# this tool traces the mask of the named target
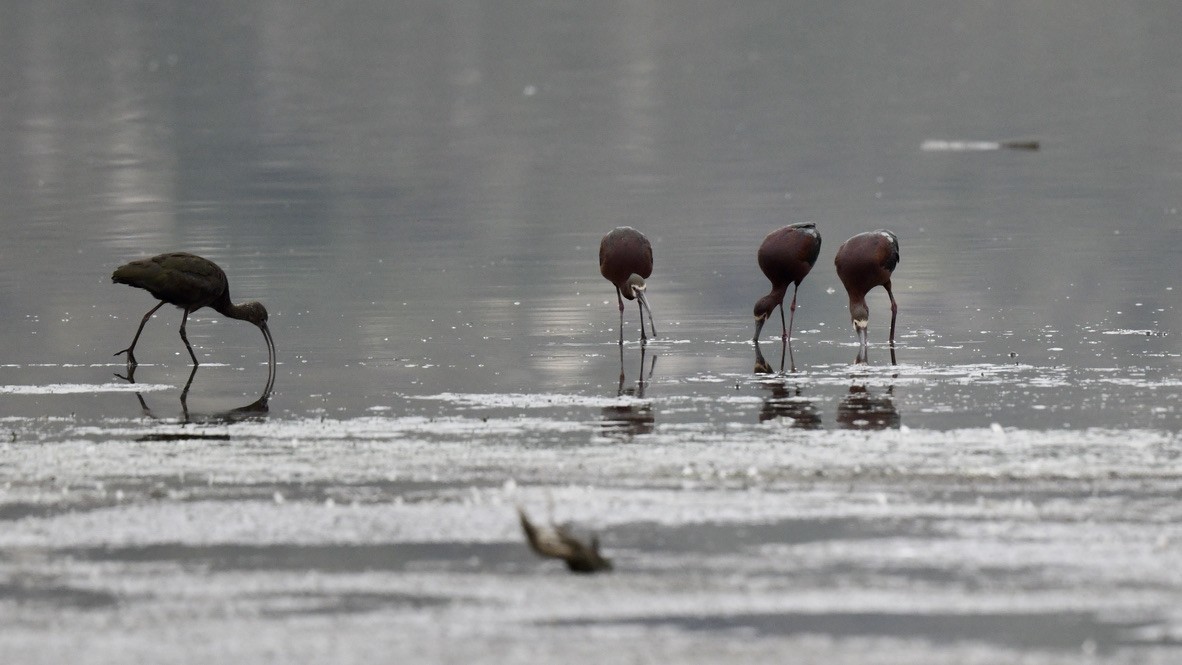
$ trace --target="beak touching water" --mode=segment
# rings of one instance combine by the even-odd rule
[[[648,304],[647,299],[643,290],[637,289],[635,291],[637,300],[638,300],[641,306],[648,314],[653,338],[658,337],[655,328],[655,324],[651,310]],[[643,329],[643,319],[640,323]]]

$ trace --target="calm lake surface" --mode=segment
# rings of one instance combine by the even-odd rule
[[[423,662],[780,662],[788,652],[828,663],[1177,662],[1182,655],[1182,242],[1182,7],[1167,3],[1080,3],[516,2],[358,2],[313,9],[266,1],[108,6],[63,1],[0,6],[0,591],[0,650],[17,662],[361,662],[394,655]],[[203,309],[189,318],[188,334],[202,363],[192,378],[175,308],[160,309],[140,339],[133,385],[119,357],[153,298],[109,280],[123,261],[180,249],[212,258],[228,272],[233,299],[265,302],[279,355],[274,394],[259,408],[267,376],[265,345],[256,328]],[[754,347],[752,306],[769,288],[754,259],[766,233],[795,221],[814,221],[823,238],[819,261],[801,287],[787,372],[755,373],[760,357],[777,370],[785,353],[775,316]],[[899,235],[897,365],[885,343],[890,311],[884,290],[872,291],[869,363],[855,366],[856,340],[832,256],[846,237],[881,227]],[[636,306],[628,306],[621,349],[614,288],[597,273],[598,240],[615,225],[634,225],[652,240],[656,266],[648,290],[660,337],[641,347]],[[616,572],[581,578],[525,549],[516,507],[599,536]],[[1038,140],[1040,150],[921,150],[925,140]]]

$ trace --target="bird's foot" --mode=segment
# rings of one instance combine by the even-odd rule
[[[127,363],[130,368],[135,368],[138,364],[136,360],[131,348],[130,347],[119,351],[112,355],[115,357],[125,354],[127,355]]]

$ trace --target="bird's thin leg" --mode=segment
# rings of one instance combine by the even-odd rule
[[[116,356],[126,353],[129,366],[135,366],[138,364],[134,357],[134,349],[139,339],[143,329],[147,322],[156,311],[166,303],[161,301],[145,314],[141,321],[131,344],[129,347],[114,354]]]
[[[187,405],[187,396],[193,380],[197,371],[197,366],[195,363],[186,383],[180,395],[180,400],[184,417],[184,422],[189,422],[190,417]]]
[[[619,314],[620,318],[619,329],[619,343],[622,347],[623,341],[624,311],[624,306],[621,289],[617,286],[617,296],[619,304]]]
[[[136,365],[130,365],[129,363],[126,376],[115,373],[115,376],[128,382],[134,384],[135,380],[134,377],[136,369]],[[149,417],[153,417],[151,412],[145,400],[140,392],[136,392],[135,395],[141,406],[143,415]]]
[[[892,313],[889,340],[891,345],[893,346],[895,341],[895,327],[897,312],[897,304],[894,298],[889,281],[884,286],[890,299]]]
[[[624,350],[621,342],[619,346],[620,358],[619,385],[618,384],[617,396],[622,396],[624,393],[625,373],[624,360]]]
[[[796,303],[798,284],[794,288],[793,298],[790,305],[790,312],[788,325],[785,330],[784,337],[785,341],[790,339],[794,321],[794,314],[797,306]],[[781,305],[781,314],[783,319],[783,310]]]
[[[127,372],[126,376],[118,373],[114,373],[114,377],[115,376],[130,383],[135,383],[135,378],[134,378],[137,367],[137,365],[129,363],[127,367]]]
[[[180,327],[180,335],[186,346],[193,361],[194,368],[200,364],[187,338],[186,330],[187,318],[190,312],[190,309],[185,309],[183,314],[182,323]]]
[[[638,382],[637,397],[644,398],[645,382],[644,367],[646,356],[646,347],[642,346],[641,351],[638,378]],[[643,324],[643,318],[642,320],[642,326]]]
[[[141,393],[137,392],[135,394],[141,406],[142,414],[147,417],[154,418],[151,411]]]

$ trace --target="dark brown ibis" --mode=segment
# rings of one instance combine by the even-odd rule
[[[592,535],[589,544],[585,544],[572,535],[567,527],[562,525],[539,526],[530,522],[523,509],[518,507],[519,520],[530,548],[539,556],[560,559],[564,561],[571,572],[580,573],[590,573],[613,570],[611,561],[600,554],[598,538]]]
[[[113,282],[121,283],[146,290],[161,301],[145,314],[129,347],[114,354],[126,354],[129,366],[137,365],[134,350],[143,329],[150,317],[167,302],[183,310],[180,334],[195,366],[200,364],[187,338],[186,325],[189,314],[206,306],[228,317],[250,322],[261,330],[267,344],[269,367],[275,365],[275,351],[273,341],[267,325],[268,312],[260,302],[232,303],[229,294],[227,277],[222,269],[212,261],[189,253],[177,252],[161,254],[150,258],[132,261],[117,268],[112,275]]]
[[[647,340],[644,328],[644,312],[648,312],[653,338],[657,336],[652,314],[645,295],[646,287],[645,280],[652,274],[653,264],[653,255],[650,242],[642,233],[630,227],[616,227],[604,236],[600,244],[599,257],[601,274],[615,285],[618,297],[620,316],[620,343],[623,344],[624,299],[637,300],[641,319],[641,336],[642,342]]]
[[[835,264],[838,275],[848,293],[851,318],[861,345],[868,345],[868,332],[869,310],[865,297],[870,290],[878,286],[884,287],[890,299],[892,313],[889,339],[893,349],[897,308],[891,287],[891,276],[900,259],[898,237],[892,232],[885,229],[854,235],[840,246],[835,257]]]
[[[813,222],[805,222],[788,225],[768,234],[761,244],[757,253],[758,265],[773,285],[771,291],[756,302],[754,309],[756,325],[754,339],[758,340],[761,329],[773,311],[779,306],[782,320],[783,339],[788,340],[791,335],[798,287],[818,259],[822,239]],[[789,308],[790,313],[788,321],[784,322],[783,302],[790,284],[795,291]]]

